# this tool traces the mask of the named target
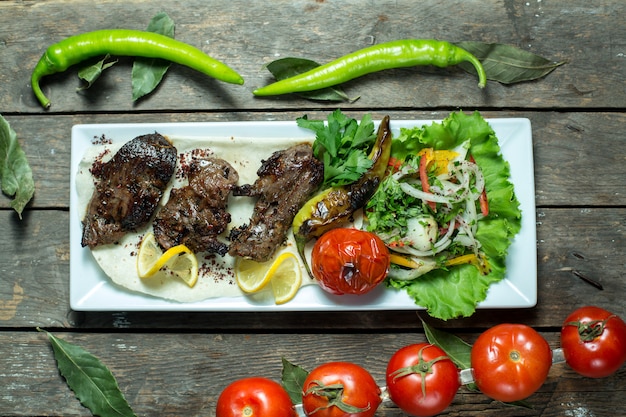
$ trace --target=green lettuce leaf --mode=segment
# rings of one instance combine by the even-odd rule
[[[416,304],[425,307],[431,316],[444,320],[471,316],[475,311],[476,305],[485,299],[490,285],[503,279],[506,271],[506,258],[511,241],[521,228],[521,212],[510,178],[510,169],[508,164],[502,157],[495,132],[479,113],[467,114],[456,111],[440,123],[409,129],[402,129],[401,133],[392,144],[392,156],[400,159],[425,147],[432,147],[436,149],[450,149],[468,140],[471,144],[470,151],[483,172],[491,210],[487,217],[479,221],[477,236],[493,271],[484,276],[472,265],[463,265],[444,270],[440,269],[432,271],[412,281],[388,280],[387,284],[395,288],[403,289],[415,300]]]

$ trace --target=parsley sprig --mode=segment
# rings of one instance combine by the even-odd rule
[[[314,131],[317,135],[313,145],[314,156],[324,163],[324,182],[322,187],[339,186],[349,184],[357,180],[372,166],[372,162],[368,157],[368,151],[372,146],[376,138],[373,121],[370,114],[364,115],[360,123],[355,119],[347,116],[337,109],[327,117],[327,122],[320,120],[309,120],[306,115],[297,119],[298,126]]]

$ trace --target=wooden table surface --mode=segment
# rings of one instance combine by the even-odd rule
[[[527,323],[541,332],[553,348],[559,347],[559,327],[569,312],[583,305],[598,305],[625,317],[626,175],[626,5],[622,0],[500,1],[321,0],[257,1],[236,0],[188,1],[117,1],[51,0],[45,1],[0,1],[0,112],[16,132],[33,170],[37,193],[21,221],[10,207],[10,198],[0,196],[0,416],[87,416],[91,413],[79,403],[58,372],[49,342],[36,328],[41,327],[94,353],[111,369],[132,408],[140,416],[214,416],[217,397],[229,381],[256,374],[279,380],[282,356],[309,369],[330,360],[349,360],[365,366],[382,385],[387,359],[401,346],[426,339],[415,311],[265,313],[73,312],[69,304],[69,251],[70,127],[80,123],[238,121],[293,120],[303,114],[323,118],[339,104],[307,101],[292,95],[265,99],[253,98],[252,90],[271,81],[263,65],[279,57],[300,56],[323,62],[371,44],[403,38],[438,38],[452,41],[471,40],[510,44],[566,64],[542,80],[506,86],[491,81],[483,92],[477,88],[475,78],[457,69],[410,68],[374,74],[346,84],[346,92],[361,99],[339,106],[356,119],[367,113],[378,119],[388,113],[392,119],[438,119],[457,109],[480,111],[486,118],[525,117],[532,123],[536,195],[536,215],[538,294],[537,307],[511,310],[480,310],[470,318],[428,322],[456,334],[470,343],[486,328],[502,322]],[[47,46],[70,35],[104,28],[145,29],[152,16],[163,10],[176,22],[176,38],[199,47],[238,70],[246,80],[244,87],[221,83],[174,64],[156,93],[137,103],[131,102],[130,60],[124,58],[89,90],[76,92],[80,85],[75,70],[47,78],[42,85],[54,104],[44,112],[30,90],[30,72]],[[553,366],[545,385],[528,400],[532,409],[511,408],[462,388],[444,416],[626,416],[626,366],[611,377],[598,380],[581,377],[563,365]],[[565,270],[571,268],[602,283],[603,290],[596,289]],[[382,407],[378,416],[403,416],[398,408]]]

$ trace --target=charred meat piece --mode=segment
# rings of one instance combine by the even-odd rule
[[[263,162],[257,173],[259,177],[253,185],[244,185],[233,190],[234,195],[259,197],[255,205],[252,217],[248,224],[232,230],[230,235],[231,243],[229,254],[262,262],[270,259],[279,245],[283,242],[296,214],[301,207],[321,184],[323,180],[323,164],[313,156],[312,147],[307,144],[300,144],[285,150],[275,152],[271,157]]]
[[[227,253],[229,247],[218,239],[218,235],[225,231],[232,217],[226,210],[230,191],[237,184],[239,177],[237,172],[228,162],[217,158],[208,157],[201,159],[193,159],[186,168],[189,184],[180,188],[171,190],[169,199],[165,206],[157,213],[153,226],[155,237],[162,248],[166,250],[176,245],[183,244],[196,253],[202,252],[217,253],[223,256]]]
[[[116,242],[127,233],[135,231],[149,222],[175,170],[177,150],[163,135],[156,133],[137,137],[123,145],[110,161],[103,163],[95,163],[91,170],[96,179],[95,190],[88,205],[86,215],[82,222],[83,226],[82,245],[92,247]]]

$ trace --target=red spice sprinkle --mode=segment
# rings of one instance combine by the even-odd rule
[[[103,134],[100,137],[96,136],[95,135],[92,139],[92,144],[97,145],[99,145],[112,144],[112,140],[108,138]]]
[[[188,177],[191,170],[195,165],[194,162],[198,160],[205,159],[210,156],[214,155],[214,151],[210,149],[205,148],[203,149],[194,149],[185,153],[179,154],[179,159],[180,165],[179,169],[176,173],[176,178],[181,179]]]

